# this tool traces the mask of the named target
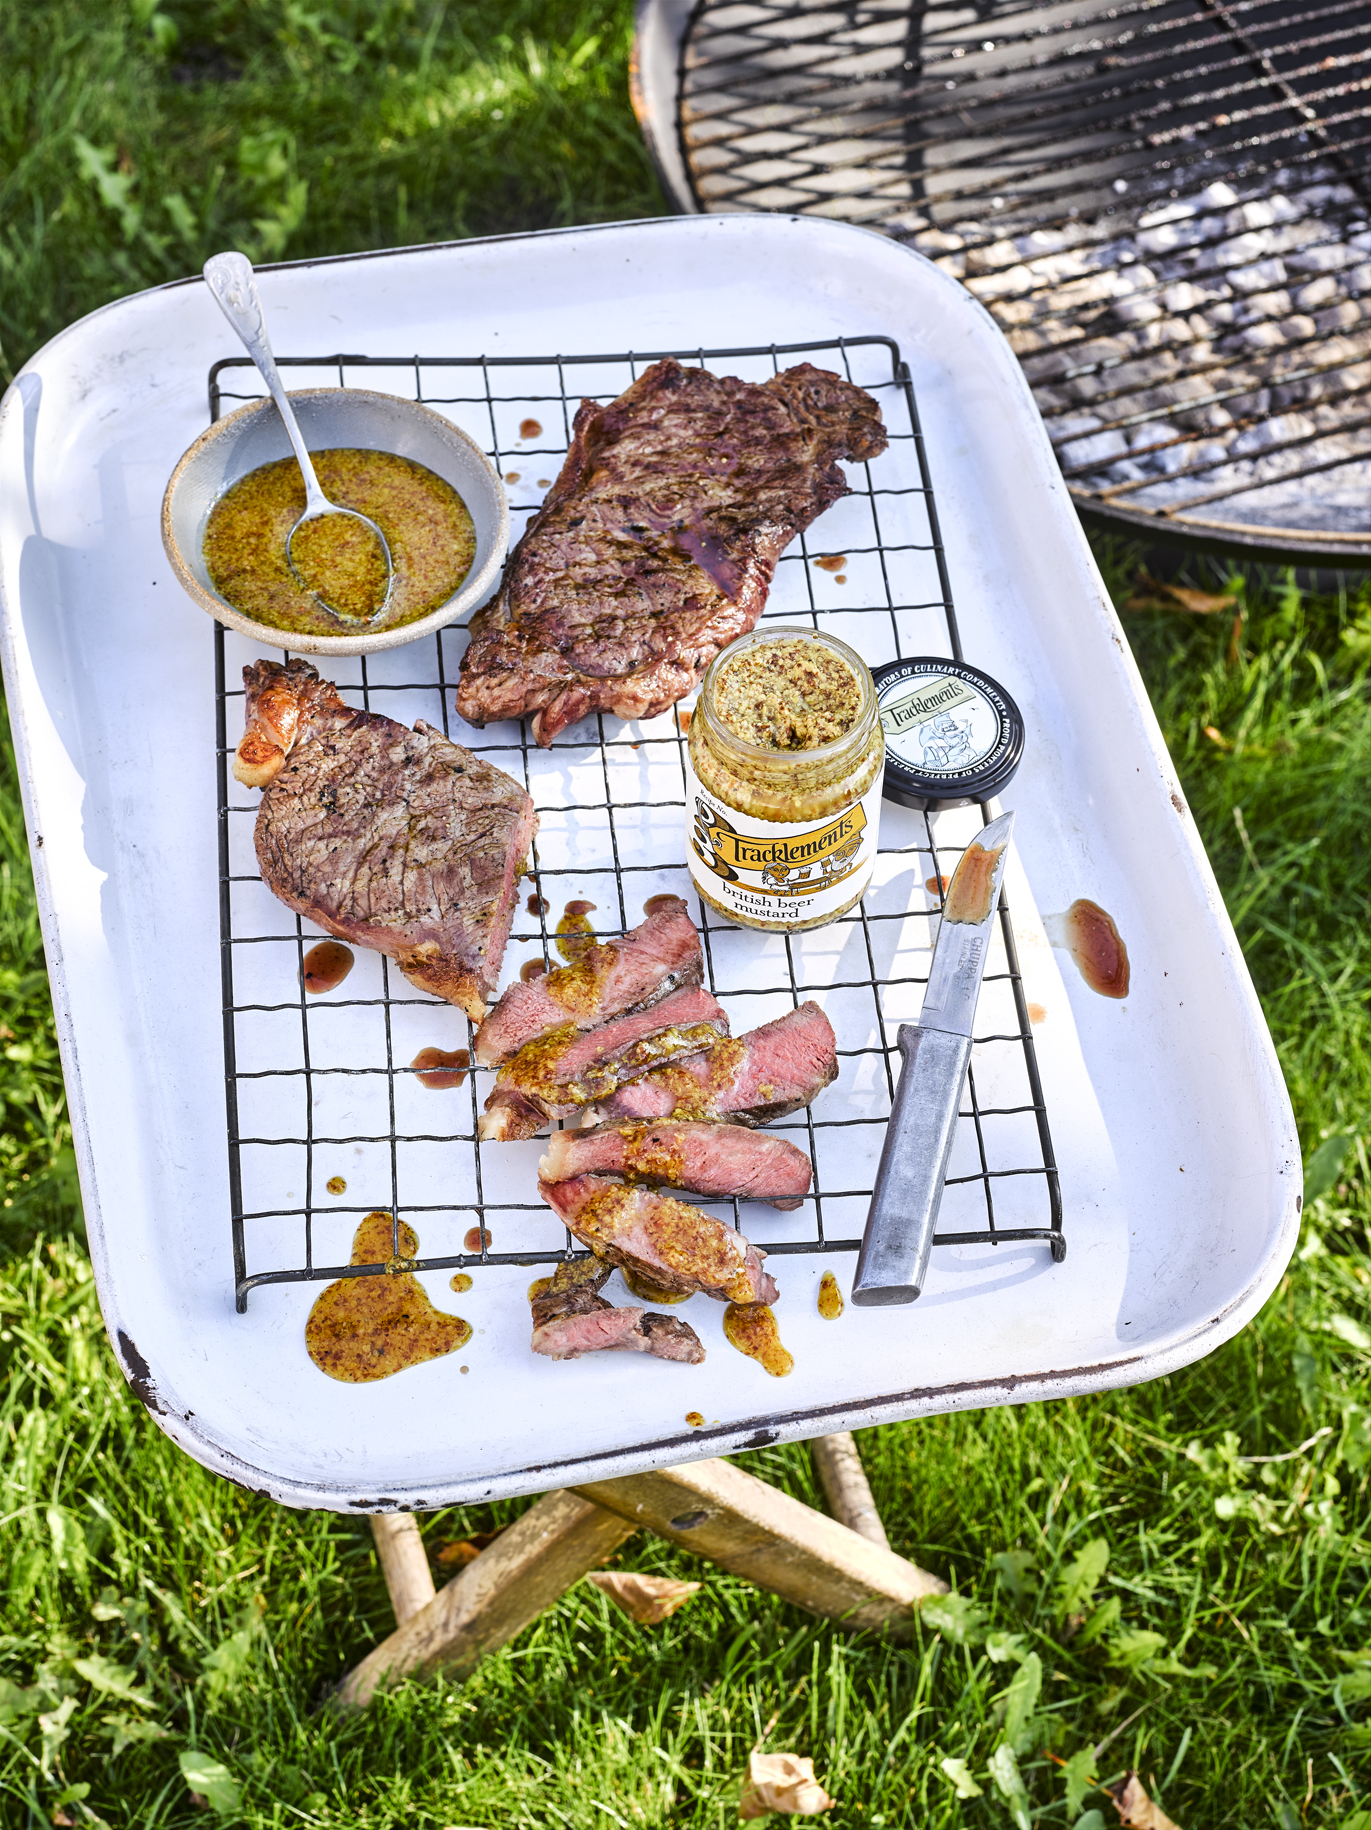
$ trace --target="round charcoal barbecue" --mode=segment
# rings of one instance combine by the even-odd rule
[[[906,241],[966,284],[997,318],[1023,365],[1077,506],[1134,529],[1341,563],[1371,561],[1371,11],[1365,0],[1096,0],[1048,6],[989,0],[912,7],[907,0],[640,0],[633,101],[667,192],[683,212],[778,211],[839,217]]]

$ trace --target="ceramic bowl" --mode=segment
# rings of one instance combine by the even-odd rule
[[[363,388],[321,388],[290,393],[308,448],[345,447],[388,451],[421,463],[449,483],[463,498],[475,526],[476,548],[471,568],[455,595],[423,618],[399,626],[326,635],[285,631],[254,620],[227,603],[210,581],[202,549],[210,509],[228,487],[259,466],[290,455],[291,446],[279,414],[270,399],[249,403],[216,422],[186,451],[174,469],[163,500],[161,521],[164,546],[177,578],[192,599],[222,623],[267,646],[317,654],[356,655],[401,645],[433,632],[476,608],[494,587],[509,541],[509,510],[504,486],[492,463],[467,434],[426,405]]]

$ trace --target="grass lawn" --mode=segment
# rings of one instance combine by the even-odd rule
[[[1254,974],[1291,1086],[1308,1164],[1306,1226],[1290,1274],[1255,1325],[1200,1366],[1132,1392],[885,1427],[862,1438],[868,1469],[895,1547],[950,1578],[958,1594],[905,1650],[859,1642],[654,1541],[629,1541],[620,1566],[702,1577],[703,1593],[658,1629],[635,1627],[584,1584],[461,1688],[404,1688],[352,1722],[318,1709],[326,1686],[392,1625],[366,1522],[277,1508],[205,1473],[167,1443],[123,1384],[105,1344],[85,1253],[12,758],[0,753],[0,1315],[4,1457],[0,1469],[0,1822],[7,1824],[441,1826],[721,1826],[735,1821],[740,1775],[752,1745],[813,1754],[839,1826],[1102,1826],[1117,1816],[1100,1783],[1133,1769],[1184,1829],[1371,1830],[1371,1302],[1367,1144],[1371,1134],[1371,863],[1364,812],[1371,775],[1371,592],[1303,594],[1290,579],[1210,569],[1192,582],[1232,589],[1242,615],[1136,609],[1125,620]],[[190,271],[228,244],[271,259],[659,211],[661,206],[625,97],[631,7],[588,0],[184,0],[35,0],[0,11],[0,332],[10,371],[67,321],[121,293]],[[743,1458],[759,1475],[817,1503],[808,1451],[799,1445]],[[429,1547],[516,1516],[518,1502],[426,1518]],[[1105,540],[1096,547],[1118,602],[1134,594],[1138,554]]]

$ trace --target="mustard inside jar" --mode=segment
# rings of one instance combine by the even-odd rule
[[[689,729],[687,761],[687,861],[696,890],[711,908],[742,926],[789,932],[819,927],[849,912],[866,892],[875,862],[883,784],[884,736],[871,672],[850,646],[833,636],[798,627],[774,626],[754,630],[720,652],[706,673]]]

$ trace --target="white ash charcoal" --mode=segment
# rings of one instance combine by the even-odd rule
[[[1364,252],[1371,252],[1371,230],[1362,228],[1350,235],[1348,239],[1350,245]]]
[[[950,276],[959,280],[963,277],[965,264],[964,257],[959,254],[951,253],[937,259],[934,264]]]
[[[1252,293],[1243,302],[1244,310],[1261,318],[1275,319],[1289,317],[1293,310],[1290,292],[1284,290]]]
[[[1313,318],[1302,314],[1293,313],[1282,320],[1281,325],[1287,342],[1303,342],[1313,339],[1317,334],[1317,328]],[[1303,360],[1303,357],[1296,357],[1295,360]]]
[[[1138,219],[1139,228],[1146,229],[1163,224],[1192,217],[1198,213],[1199,207],[1197,203],[1186,200],[1174,200],[1141,214]]]
[[[1285,339],[1279,326],[1265,321],[1250,326],[1241,332],[1240,341],[1247,349],[1264,350],[1281,347]]]
[[[1341,243],[1323,242],[1294,252],[1287,256],[1287,265],[1296,272],[1321,273],[1331,273],[1356,264],[1356,252]]]
[[[1189,281],[1183,280],[1178,283],[1165,287],[1161,294],[1162,302],[1167,310],[1175,314],[1191,312],[1207,302],[1207,292]]]
[[[1222,301],[1207,307],[1203,315],[1205,323],[1214,331],[1219,331],[1233,324],[1236,318],[1237,308],[1232,302]]]
[[[919,251],[930,256],[939,253],[952,253],[964,249],[965,243],[963,236],[936,228],[932,228],[913,236],[913,246]]]
[[[1055,255],[1067,251],[1071,245],[1067,236],[1059,230],[1036,230],[1015,239],[1014,246],[1018,257],[1029,260]]]
[[[1238,203],[1238,196],[1226,182],[1216,181],[1207,187],[1200,193],[1199,202],[1202,207],[1209,209],[1225,209]]]
[[[1277,222],[1279,216],[1269,200],[1259,199],[1240,204],[1228,212],[1224,222],[1229,234],[1237,235],[1249,230],[1257,230],[1269,227]]]
[[[981,275],[992,274],[1017,264],[1019,257],[1013,241],[1001,240],[984,246],[968,249],[966,257],[966,270],[968,274]]]
[[[1315,422],[1304,414],[1290,413],[1267,420],[1240,433],[1234,438],[1229,448],[1234,457],[1255,456],[1272,446],[1285,444],[1295,439],[1312,436],[1317,430]]]
[[[1353,328],[1362,321],[1363,313],[1361,304],[1353,300],[1345,300],[1335,306],[1315,313],[1314,319],[1318,332],[1324,335]]]
[[[1128,325],[1139,325],[1146,324],[1163,316],[1164,307],[1154,299],[1145,296],[1117,299],[1113,307],[1114,315]]]
[[[1297,201],[1306,214],[1319,214],[1329,204],[1349,204],[1357,202],[1357,193],[1346,184],[1315,185],[1297,193]]]
[[[1363,263],[1345,272],[1343,276],[1344,284],[1353,291],[1364,293],[1371,290],[1371,263]]]
[[[1226,275],[1228,283],[1244,292],[1259,292],[1283,286],[1288,278],[1284,263],[1278,258],[1270,258],[1248,266],[1230,269]]]
[[[1119,430],[1109,430],[1069,442],[1059,448],[1059,456],[1064,465],[1073,468],[1083,465],[1102,465],[1127,451],[1127,436]]]
[[[1295,305],[1302,311],[1312,311],[1338,297],[1340,291],[1339,280],[1330,275],[1325,275],[1300,288],[1293,296]]]
[[[1261,259],[1270,249],[1269,233],[1253,231],[1237,236],[1221,243],[1210,252],[1214,264],[1222,268],[1236,268],[1246,266]],[[1231,281],[1233,277],[1231,273],[1227,276]]]
[[[1277,222],[1282,224],[1300,220],[1304,213],[1296,202],[1279,192],[1275,192],[1266,200]]]
[[[1025,265],[1017,265],[1004,271],[977,276],[968,274],[964,283],[973,294],[984,302],[1010,295],[1032,291],[1034,287],[1034,277]]]

